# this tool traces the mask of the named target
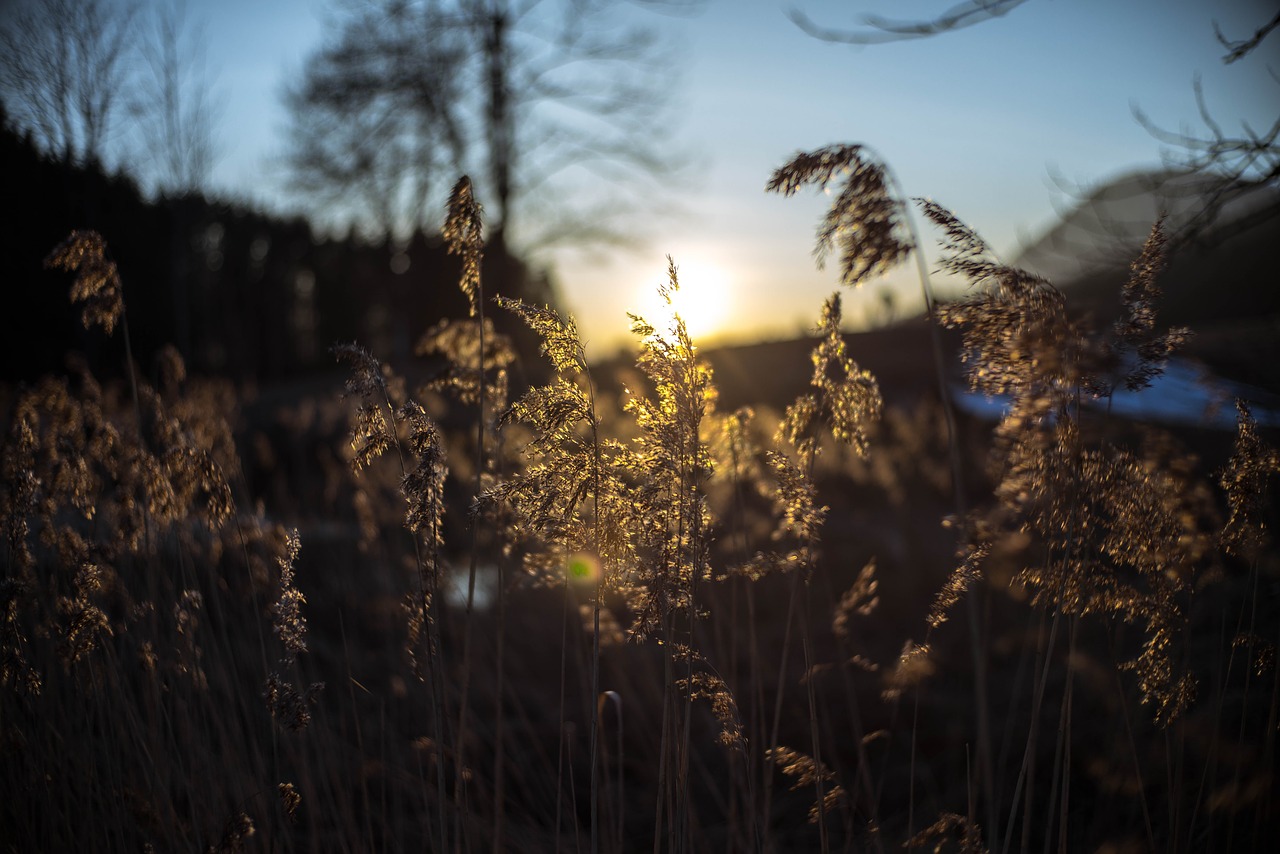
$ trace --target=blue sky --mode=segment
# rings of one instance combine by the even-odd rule
[[[1129,170],[1159,164],[1160,146],[1131,117],[1134,103],[1164,128],[1200,129],[1191,83],[1198,72],[1214,114],[1229,131],[1245,119],[1260,130],[1275,121],[1280,85],[1267,76],[1266,65],[1280,68],[1279,37],[1242,63],[1224,68],[1212,29],[1215,18],[1228,35],[1245,37],[1274,13],[1271,1],[1239,0],[1214,3],[1189,0],[1031,0],[1002,19],[932,39],[859,47],[818,42],[792,24],[785,13],[795,6],[826,26],[852,26],[867,12],[899,17],[937,14],[952,1],[874,2],[870,0],[710,0],[697,17],[651,17],[681,56],[682,84],[672,95],[675,141],[689,156],[689,167],[665,195],[671,204],[648,219],[649,240],[639,249],[589,253],[562,251],[539,259],[553,267],[562,297],[600,352],[626,337],[625,310],[645,307],[647,293],[665,277],[667,253],[683,268],[685,289],[698,289],[695,272],[717,287],[725,328],[732,337],[791,335],[814,322],[823,297],[836,287],[834,273],[813,268],[813,231],[826,201],[815,195],[783,200],[762,192],[769,173],[797,150],[839,142],[868,143],[893,168],[907,194],[933,197],[973,225],[1005,256],[1046,227],[1071,199],[1049,179],[1053,173],[1085,186]],[[272,205],[280,204],[281,88],[320,40],[330,5],[320,0],[288,0],[272,3],[224,0],[191,6],[208,35],[208,58],[225,104],[220,137],[223,153],[215,174],[217,187]],[[901,311],[912,305],[919,286],[905,272],[846,300],[851,323],[880,310],[882,289],[892,288]]]

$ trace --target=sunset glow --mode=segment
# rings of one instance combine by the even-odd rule
[[[671,325],[677,315],[683,320],[690,335],[696,343],[703,343],[724,333],[732,299],[731,278],[723,268],[697,258],[686,261],[675,258],[680,289],[670,294],[670,305],[665,301],[654,285],[644,296],[639,314],[664,333]]]

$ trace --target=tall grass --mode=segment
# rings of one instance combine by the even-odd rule
[[[1186,335],[1157,322],[1163,232],[1157,223],[1121,295],[1126,314],[1113,327],[1091,328],[1051,283],[1002,263],[971,228],[934,202],[916,203],[943,239],[943,267],[971,281],[966,298],[936,307],[923,272],[937,365],[952,329],[972,388],[1009,401],[993,431],[951,411],[946,373],[914,411],[884,402],[878,382],[854,360],[836,293],[820,308],[810,363],[776,367],[797,377],[796,398],[722,413],[717,380],[678,315],[665,325],[633,316],[638,357],[618,375],[594,362],[573,317],[509,297],[484,276],[482,213],[465,178],[452,196],[445,236],[461,256],[472,319],[434,325],[417,349],[447,362],[434,376],[387,365],[354,343],[334,348],[350,372],[345,399],[292,402],[268,416],[243,390],[189,377],[171,351],[147,374],[129,363],[129,391],[100,381],[82,359],[66,375],[4,393],[3,526],[0,844],[7,850],[851,850],[950,845],[964,851],[1258,849],[1275,829],[1274,750],[1280,695],[1274,659],[1278,623],[1267,599],[1278,570],[1266,493],[1280,460],[1243,403],[1234,449],[1191,436],[1222,462],[1216,473],[1173,436],[1110,415],[1113,390],[1147,388]],[[882,164],[862,146],[835,146],[792,158],[769,183],[788,195],[809,184],[838,189],[819,230],[819,257],[835,251],[847,287],[921,254],[908,206]],[[76,276],[70,294],[108,335],[123,317],[126,290],[99,237],[78,233],[50,259]],[[507,393],[516,355],[485,309],[512,312],[541,339],[550,379]],[[249,488],[278,480],[290,458],[296,479],[270,489],[270,504]],[[682,284],[670,258],[660,293],[669,298]],[[284,445],[266,440],[271,417],[286,421]]]

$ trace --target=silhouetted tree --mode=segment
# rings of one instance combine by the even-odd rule
[[[0,102],[0,163],[5,164],[5,199],[11,210],[22,212],[0,230],[0,281],[8,283],[6,311],[0,313],[0,380],[29,380],[64,367],[64,353],[83,351],[108,374],[124,365],[122,339],[86,330],[67,298],[67,274],[45,268],[41,261],[75,229],[99,231],[120,271],[128,311],[134,356],[146,372],[160,346],[178,343],[192,372],[263,380],[334,368],[327,348],[335,341],[366,340],[392,362],[431,371],[414,359],[414,346],[426,330],[446,318],[467,318],[469,303],[457,286],[462,264],[438,236],[417,232],[404,244],[350,234],[340,238],[318,236],[304,218],[285,218],[195,193],[148,199],[129,175],[105,173],[100,165],[69,165],[37,146],[31,134],[16,133]],[[483,276],[486,282],[504,281],[509,293],[544,296],[551,286],[510,253],[485,253]],[[494,321],[532,358],[539,341],[519,334],[520,319],[500,312]],[[173,288],[175,269],[185,277],[186,290]]]
[[[207,189],[217,155],[215,126],[219,111],[213,97],[207,68],[202,28],[190,24],[185,4],[179,1],[159,3],[140,34],[138,45],[145,67],[132,94],[130,108],[141,136],[141,148],[155,165],[156,175],[140,177],[151,179],[162,194],[172,195]]]
[[[295,189],[318,205],[340,204],[339,218],[371,223],[369,230],[406,234],[427,224],[441,206],[433,194],[469,163],[486,202],[491,245],[502,246],[513,231],[524,246],[615,237],[623,205],[616,194],[595,194],[596,208],[570,207],[559,191],[571,174],[633,189],[664,169],[662,109],[675,62],[663,62],[663,46],[651,30],[628,23],[614,0],[454,0],[450,2],[372,0],[347,6],[333,39],[310,58],[302,78],[285,96],[293,124],[288,161]]]
[[[131,108],[140,151],[150,168],[140,167],[134,170],[163,197],[176,197],[208,189],[217,153],[215,130],[218,109],[211,94],[201,27],[190,25],[184,0],[165,0],[157,5],[139,33],[138,50],[144,63],[131,96]],[[191,312],[193,272],[189,245],[192,233],[205,224],[186,219],[200,209],[197,205],[175,204],[170,206],[173,220],[169,258],[174,314],[174,344],[185,357],[191,354]]]
[[[67,163],[100,163],[122,104],[120,94],[125,90],[130,68],[127,61],[135,7],[103,0],[15,0],[0,29],[0,89],[15,123],[32,133],[38,145]]]

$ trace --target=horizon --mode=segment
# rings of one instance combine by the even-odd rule
[[[1213,116],[1225,127],[1269,125],[1275,91],[1265,67],[1279,55],[1274,39],[1238,65],[1224,66],[1212,26],[1239,37],[1265,19],[1267,4],[1258,1],[1217,8],[1196,2],[1126,4],[1029,2],[979,26],[912,41],[855,47],[817,40],[788,18],[795,8],[821,27],[855,28],[863,14],[898,15],[897,3],[765,2],[742,4],[708,0],[696,14],[663,16],[624,4],[622,18],[653,26],[686,62],[667,105],[674,117],[673,156],[688,155],[677,181],[655,189],[649,209],[636,216],[636,246],[539,249],[513,244],[533,267],[548,270],[564,307],[604,355],[631,344],[626,313],[650,304],[655,287],[665,279],[668,254],[683,269],[709,271],[726,297],[717,326],[690,317],[708,345],[781,338],[811,329],[824,296],[837,287],[835,271],[817,269],[810,250],[826,200],[811,191],[786,200],[763,192],[768,175],[796,151],[842,142],[865,143],[898,176],[904,196],[934,198],[978,231],[1002,257],[1011,258],[1055,225],[1060,215],[1092,190],[1124,175],[1160,167],[1162,145],[1132,118],[1139,107],[1157,127],[1194,133],[1201,129],[1191,82],[1199,74]],[[216,132],[220,153],[207,191],[274,213],[305,216],[323,234],[339,232],[289,192],[280,159],[285,123],[282,89],[325,38],[343,5],[335,0],[292,0],[263,9],[238,0],[229,4],[193,0],[186,5],[190,26],[202,30],[213,94],[224,104]],[[848,328],[867,328],[919,313],[923,307],[916,276],[904,267],[845,295]],[[935,239],[922,227],[921,240],[932,269]],[[702,285],[690,275],[681,287],[695,293]],[[907,9],[925,18],[940,8]],[[569,192],[590,192],[571,178]]]

